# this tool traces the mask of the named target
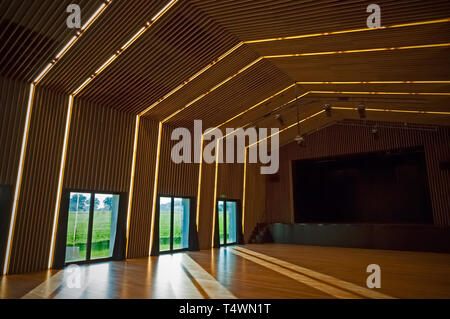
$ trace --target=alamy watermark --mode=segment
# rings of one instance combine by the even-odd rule
[[[171,154],[171,158],[174,163],[200,163],[201,157],[198,155],[201,154],[203,162],[209,163],[245,163],[246,145],[251,145],[248,149],[248,159],[247,163],[255,163],[268,164],[260,167],[261,174],[273,174],[277,172],[279,167],[279,128],[273,128],[270,129],[250,127],[245,129],[241,128],[227,128],[225,134],[218,128],[209,128],[203,132],[201,120],[195,120],[193,138],[190,130],[186,128],[177,128],[172,131],[171,139],[179,142],[172,147]],[[201,144],[203,135],[203,151]]]
[[[77,4],[71,4],[67,6],[66,11],[67,13],[71,13],[68,16],[66,20],[66,24],[68,28],[73,29],[80,29],[81,27],[81,10],[79,5]]]

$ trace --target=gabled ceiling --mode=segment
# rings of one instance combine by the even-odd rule
[[[70,0],[22,0],[18,1],[10,0],[2,0],[0,4],[0,75],[7,77],[29,82],[33,79],[65,43],[74,35],[75,31],[66,27],[66,7],[75,1]],[[102,2],[101,0],[80,0],[75,3],[80,4],[81,16],[91,16]]]
[[[411,92],[434,93],[450,92],[450,83],[388,83],[370,84],[364,83],[336,84],[308,82],[407,81],[450,81],[450,21],[437,23],[363,31],[366,27],[368,1],[212,0],[179,0],[171,9],[98,76],[81,91],[78,97],[125,112],[137,114],[176,125],[190,125],[194,119],[204,119],[204,127],[223,124],[223,128],[247,125],[274,125],[273,112],[286,112],[284,116],[294,121],[289,110],[293,103],[283,106],[297,96],[306,94],[299,103],[303,114],[323,109],[324,102],[337,105],[341,102],[353,107],[360,103],[409,109],[449,111],[449,96],[369,94],[349,94],[345,92]],[[156,13],[169,1],[152,1],[138,0],[130,1],[113,0],[109,7],[39,84],[69,94],[82,83]],[[24,1],[29,7],[9,1],[0,3],[1,24],[16,21],[29,31],[30,42],[24,41],[21,50],[11,49],[13,44],[2,36],[0,60],[1,74],[28,82],[49,61],[73,33],[65,25],[65,8],[70,1],[38,1]],[[449,18],[450,1],[411,1],[385,0],[376,2],[381,6],[382,25],[387,26]],[[380,112],[375,115],[384,120],[402,118],[420,122],[425,115],[408,116],[398,113]],[[84,12],[93,12],[101,1],[78,1]],[[443,121],[443,116],[429,116],[427,120],[436,118],[436,124],[449,124],[448,117]],[[341,110],[334,115],[353,117],[355,112]],[[353,29],[358,31],[339,34],[320,34]],[[303,36],[295,39],[277,40],[272,38]],[[269,38],[276,41],[253,42]],[[299,82],[296,93],[293,83]],[[383,48],[401,48],[393,50],[380,50]],[[341,52],[349,50],[361,50],[358,52]],[[34,43],[41,43],[38,50]],[[8,31],[11,37],[16,35]]]

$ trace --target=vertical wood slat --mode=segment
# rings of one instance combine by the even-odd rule
[[[201,169],[202,167],[202,178],[200,192],[199,222],[198,227],[198,233],[199,249],[207,249],[211,248],[212,229],[213,221],[214,199],[215,168],[215,164],[211,164],[203,163]]]
[[[245,243],[249,241],[251,234],[257,223],[265,221],[266,209],[266,205],[265,201],[266,195],[266,185],[267,175],[260,174],[260,169],[261,165],[257,163],[253,164],[247,164],[246,181],[245,211],[244,222],[244,228],[243,230]]]
[[[450,157],[450,129],[446,127],[440,127],[435,130],[426,130],[402,129],[401,124],[377,122],[380,126],[380,136],[377,140],[371,136],[369,127],[364,127],[353,125],[361,123],[358,121],[345,121],[344,123],[333,125],[308,135],[306,147],[300,147],[295,143],[290,143],[280,149],[280,165],[279,178],[275,179],[268,178],[266,192],[267,222],[291,223],[293,219],[293,210],[290,195],[290,190],[286,188],[289,184],[289,163],[294,160],[328,157],[368,152],[375,152],[392,149],[419,146],[423,146],[425,151],[429,189],[434,221],[436,225],[450,226],[450,176],[448,172],[440,169],[439,165],[441,161],[448,161]]]
[[[75,99],[72,116],[65,171],[64,182],[65,188],[120,192],[128,192],[130,179],[134,134],[134,115],[117,111],[110,108],[79,99]]]
[[[19,160],[28,102],[29,86],[25,83],[0,77],[0,166],[0,184],[15,185]]]
[[[148,255],[149,249],[150,236],[152,217],[153,191],[158,135],[158,122],[144,118],[140,118],[138,144],[136,156],[134,186],[130,222],[130,227],[128,245],[128,258],[144,257]]]
[[[181,163],[177,164],[172,161],[171,155],[172,147],[179,142],[171,140],[172,131],[176,128],[168,124],[164,124],[162,129],[161,150],[159,167],[158,190],[157,188],[158,194],[168,194],[178,196],[196,197],[198,189],[198,164],[192,163]]]
[[[48,260],[53,222],[53,214],[56,199],[60,160],[63,144],[68,95],[57,93],[41,88],[36,88],[33,111],[31,118],[23,175],[20,198],[18,204],[16,221],[11,254],[10,273],[28,272],[46,269]]]

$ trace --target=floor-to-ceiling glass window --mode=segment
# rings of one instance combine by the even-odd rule
[[[237,201],[219,200],[217,203],[219,234],[219,244],[222,245],[233,244],[237,243]]]
[[[69,207],[67,225],[65,262],[68,263],[108,258],[112,257],[116,235],[117,223],[117,218],[119,207],[119,195],[115,194],[75,192],[70,192]]]
[[[159,199],[159,252],[167,252],[187,249],[189,246],[189,226],[190,204],[190,198],[174,197],[169,197],[161,196]]]

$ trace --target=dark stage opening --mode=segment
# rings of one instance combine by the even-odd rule
[[[293,172],[295,223],[378,223],[401,224],[431,224],[433,220],[428,187],[424,149],[420,148],[414,148],[345,156],[332,158],[293,161]]]

